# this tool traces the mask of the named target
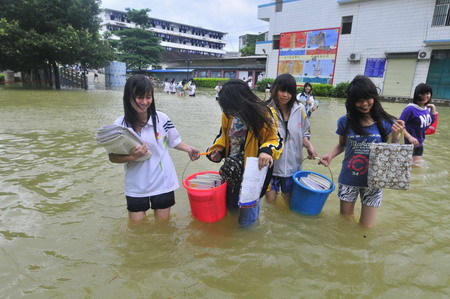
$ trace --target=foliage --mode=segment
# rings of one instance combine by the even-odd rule
[[[257,83],[257,88],[256,86],[257,91],[264,92],[266,88],[267,83],[270,83],[268,84],[272,85],[274,81],[274,79],[270,78],[264,78],[266,79],[259,80]]]
[[[341,82],[335,86],[328,84],[312,84],[313,88],[313,92],[314,96],[327,97],[332,97],[347,98],[347,90],[349,83],[347,82]],[[257,82],[257,91],[264,92],[266,88],[266,84],[268,83],[272,85],[275,79],[267,78]],[[303,86],[297,88],[297,95],[303,91]]]
[[[2,73],[0,73],[0,82],[4,82],[5,80],[5,75]]]
[[[341,98],[346,98],[347,96],[347,90],[350,83],[348,82],[339,82],[334,89],[332,94],[331,95],[331,96]]]
[[[203,87],[214,88],[216,85],[217,87],[218,82],[222,82],[224,83],[228,81],[230,79],[226,78],[194,78],[195,83],[197,87]]]
[[[145,69],[150,65],[160,63],[160,55],[164,48],[159,45],[160,40],[151,32],[143,29],[135,28],[133,29],[126,29],[115,32],[114,34],[120,37],[120,40],[116,41],[116,43],[118,54],[117,60],[125,62],[128,69],[138,70]]]
[[[10,69],[16,71],[29,72],[33,70],[53,68],[57,81],[59,77],[57,65],[74,64],[78,63],[94,67],[103,66],[106,62],[113,59],[113,51],[107,42],[101,39],[98,32],[99,26],[99,0],[66,0],[62,1],[46,0],[17,0],[13,1],[0,1],[0,69]]]
[[[240,50],[241,56],[248,56],[255,55],[255,49],[257,40],[258,41],[263,41],[264,39],[264,34],[261,34],[257,35],[247,34],[246,37],[247,37],[246,46],[244,47]]]
[[[143,29],[148,28],[149,26],[149,18],[148,13],[152,10],[148,9],[144,9],[138,10],[134,9],[126,8],[127,14],[127,19],[137,24],[138,25]]]
[[[315,96],[319,96],[328,97],[332,95],[333,87],[333,85],[327,84],[312,84],[312,91]],[[302,89],[303,91],[303,88]]]

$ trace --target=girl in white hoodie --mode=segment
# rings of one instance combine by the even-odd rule
[[[296,82],[294,77],[289,74],[282,74],[277,77],[272,86],[271,98],[268,105],[275,108],[278,116],[278,131],[283,139],[284,149],[279,159],[275,160],[273,174],[270,185],[270,190],[266,194],[266,200],[270,202],[275,202],[278,192],[282,192],[284,200],[289,204],[293,186],[293,174],[301,169],[301,163],[303,159],[302,148],[306,148],[309,160],[317,156],[313,144],[308,140],[310,124],[304,106],[296,98]]]

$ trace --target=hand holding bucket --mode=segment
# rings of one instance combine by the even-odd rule
[[[319,215],[330,193],[335,190],[335,186],[334,182],[333,175],[330,169],[328,168],[329,172],[330,170],[331,179],[321,174],[310,171],[306,171],[302,170],[297,172],[293,175],[294,185],[293,191],[290,203],[290,209],[301,214],[306,215]],[[330,183],[329,189],[323,190],[316,189],[301,183],[301,179],[309,176],[310,175],[319,177],[325,180]],[[315,157],[316,160],[321,158]]]

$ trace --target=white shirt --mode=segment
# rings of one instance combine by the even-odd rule
[[[174,148],[181,142],[181,138],[175,127],[167,115],[161,112],[157,111],[157,139],[155,136],[151,117],[147,124],[142,128],[140,136],[143,141],[147,142],[147,145],[152,154],[151,158],[141,162],[129,162],[124,164],[125,172],[125,195],[135,197],[143,197],[161,194],[173,191],[179,187],[179,184],[174,165],[168,151],[168,147]],[[123,116],[114,121],[114,125],[127,127],[123,122]]]
[[[196,89],[196,85],[195,84],[190,86],[190,91],[189,95],[195,95]]]
[[[166,81],[164,83],[164,92],[170,92],[170,82]]]

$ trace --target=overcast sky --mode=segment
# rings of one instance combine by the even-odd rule
[[[249,33],[253,34],[268,31],[269,23],[257,19],[257,15],[258,5],[269,3],[272,1],[270,0],[168,0],[102,0],[101,8],[107,8],[125,11],[125,8],[140,9],[148,8],[151,9],[150,16],[175,22],[183,23],[228,33],[224,40],[227,44],[225,50],[230,51],[238,51],[239,43],[239,36]]]

